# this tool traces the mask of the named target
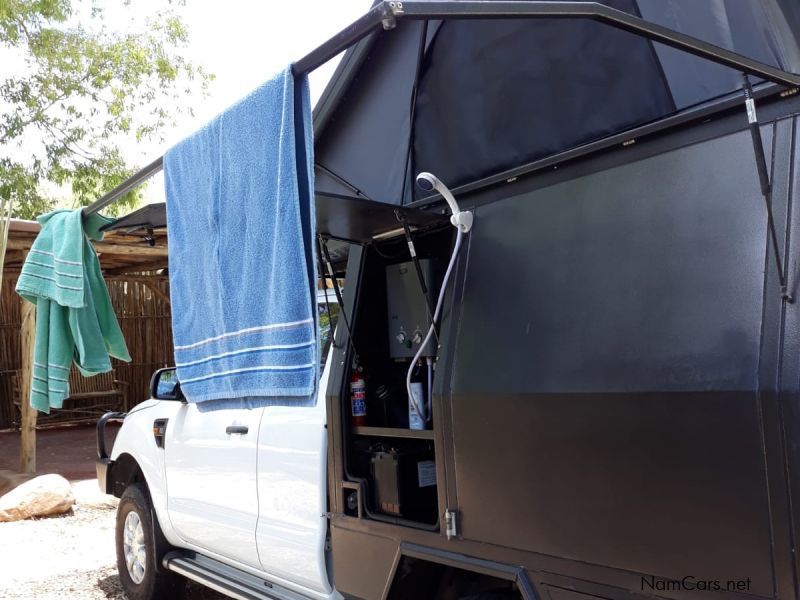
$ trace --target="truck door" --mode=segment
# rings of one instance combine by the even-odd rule
[[[325,555],[325,541],[327,533],[327,440],[325,394],[330,368],[329,356],[319,386],[318,397],[314,405],[293,405],[288,400],[285,406],[271,406],[264,409],[258,443],[258,484],[259,514],[256,535],[257,546],[263,570],[317,592],[328,593],[332,591],[326,574]]]
[[[257,438],[264,408],[249,409],[231,408],[209,409],[208,405],[184,404],[178,412],[173,423],[168,423],[165,449],[169,516],[174,529],[185,541],[209,552],[221,555],[253,567],[259,567],[258,553],[253,542],[258,514],[258,502],[256,480]]]

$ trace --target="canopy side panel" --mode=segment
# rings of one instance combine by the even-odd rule
[[[422,22],[405,22],[394,30],[383,32],[378,37],[372,50],[335,112],[315,150],[317,163],[354,185],[369,199],[392,204],[400,204],[408,145],[411,96],[416,69]]]
[[[751,2],[747,0],[709,0],[703,3],[692,0],[637,0],[642,16],[647,20],[704,40],[771,65],[792,71],[800,70],[800,52],[797,39],[790,24],[791,15],[781,10],[775,2]],[[713,98],[739,88],[741,84],[741,75],[730,69],[708,62],[675,49],[656,43],[655,48],[668,80],[672,94],[679,109]]]
[[[651,42],[596,22],[581,20],[504,20],[496,21],[448,21],[443,24],[427,56],[419,85],[414,128],[414,169],[432,171],[450,186],[457,186],[660,117],[675,110],[673,99]],[[636,14],[634,0],[607,0],[609,6]]]

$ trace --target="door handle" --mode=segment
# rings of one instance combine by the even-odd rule
[[[241,425],[231,425],[226,428],[226,434],[247,434],[249,430],[247,426]]]

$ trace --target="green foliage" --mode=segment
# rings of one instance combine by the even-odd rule
[[[105,0],[88,5],[80,0],[0,0],[0,65],[6,57],[18,59],[19,65],[8,77],[4,68],[0,77],[0,199],[13,198],[15,215],[27,219],[53,208],[55,199],[43,189],[70,189],[75,206],[89,204],[137,170],[135,165],[128,165],[118,150],[119,139],[158,140],[160,131],[173,122],[187,96],[204,95],[211,76],[179,54],[188,39],[188,32],[178,17],[168,10],[154,15],[143,32],[111,33],[103,24],[104,10],[126,10],[131,0]],[[128,208],[139,202],[141,191],[132,191],[115,207]]]

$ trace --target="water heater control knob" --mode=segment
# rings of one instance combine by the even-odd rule
[[[396,337],[397,342],[401,344],[405,344],[407,340],[407,337],[405,332],[401,330],[395,337]]]
[[[415,345],[419,345],[422,341],[422,333],[418,328],[414,333],[412,337],[411,342]]]

